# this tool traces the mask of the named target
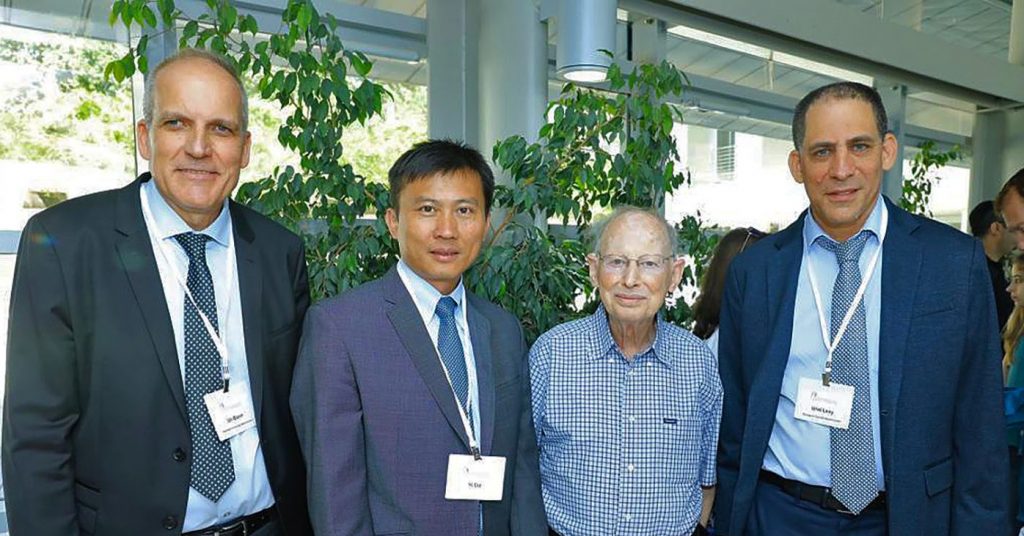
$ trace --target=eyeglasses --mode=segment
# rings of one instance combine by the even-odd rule
[[[668,267],[674,256],[645,255],[634,258],[620,255],[598,255],[601,267],[606,271],[613,274],[619,274],[623,273],[627,270],[630,263],[635,261],[640,272],[646,275],[657,275],[661,273]]]
[[[747,234],[738,252],[743,252],[750,239],[753,237],[755,241],[765,237],[768,234],[764,232],[752,227],[747,227],[746,230]]]

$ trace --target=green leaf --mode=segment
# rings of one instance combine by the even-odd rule
[[[152,28],[156,28],[158,23],[157,22],[157,17],[150,7],[144,5],[140,11],[141,15],[141,20],[139,20],[140,24],[146,25]]]
[[[366,77],[370,72],[372,68],[372,62],[363,54],[359,52],[353,52],[349,57],[353,68],[359,76]]]

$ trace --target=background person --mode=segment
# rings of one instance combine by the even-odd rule
[[[762,231],[752,227],[733,229],[723,235],[716,246],[701,282],[700,292],[693,309],[694,319],[694,327],[693,334],[703,339],[716,357],[718,353],[718,329],[722,297],[729,266],[737,255],[767,235]]]
[[[1009,295],[1005,290],[1008,284],[1003,263],[1006,256],[1014,247],[1014,238],[996,212],[992,201],[983,201],[974,207],[970,213],[969,220],[972,235],[981,240],[987,259],[987,263],[994,293],[998,324],[1001,330],[1005,325],[1014,307]]]
[[[1004,352],[1003,363],[1006,387],[1015,388],[1024,388],[1024,254],[1017,253],[1011,256],[1011,275],[1009,284],[1005,290],[1014,304],[1014,309],[1003,332],[1003,346]],[[1020,497],[1022,456],[1021,455],[1021,437],[1024,432],[1019,426],[1007,430],[1010,460],[1010,509],[1011,534],[1016,534],[1024,519],[1020,511]]]

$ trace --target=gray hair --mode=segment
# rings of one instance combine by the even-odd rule
[[[155,105],[156,79],[160,71],[175,62],[187,59],[201,59],[211,62],[225,71],[233,78],[239,90],[241,98],[241,133],[248,132],[248,99],[245,87],[234,65],[225,57],[219,54],[202,49],[194,48],[183,48],[160,61],[146,76],[144,88],[143,109],[144,120],[148,126],[152,126],[153,116]]]
[[[591,239],[593,243],[592,253],[601,255],[600,249],[604,242],[607,229],[614,221],[627,216],[636,214],[649,216],[661,225],[658,225],[663,231],[672,256],[678,256],[678,238],[674,228],[660,213],[655,210],[628,205],[621,205],[614,208],[610,214],[597,222],[591,229]]]

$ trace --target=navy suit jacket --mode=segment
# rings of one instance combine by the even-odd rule
[[[547,528],[541,500],[537,445],[531,418],[527,352],[520,325],[512,315],[467,291],[467,317],[477,368],[482,454],[506,457],[503,498],[500,502],[452,501],[444,499],[449,454],[469,454],[469,446],[453,394],[425,325],[394,267],[383,277],[313,306],[307,316],[295,374],[291,403],[309,473],[310,513],[317,535],[414,534],[424,536],[477,536],[480,523],[480,503],[483,507],[483,535],[546,535]]]
[[[163,535],[179,529],[186,510],[192,456],[182,375],[175,349],[175,339],[154,253],[142,214],[139,188],[150,176],[148,172],[126,187],[65,201],[32,217],[23,231],[14,277],[8,343],[2,453],[4,483],[11,534],[32,536],[107,535]],[[285,535],[311,535],[306,506],[302,457],[288,407],[289,388],[303,317],[309,302],[306,266],[301,239],[265,217],[232,201],[229,205],[234,232],[238,279],[251,392],[265,465]]]
[[[882,457],[887,497],[889,530],[891,535],[1005,534],[1008,471],[1001,397],[1000,347],[994,307],[984,252],[977,241],[947,226],[903,211],[886,200],[889,216],[882,268],[879,355],[879,410]],[[725,394],[719,456],[718,522],[721,533],[742,534],[751,508],[760,470],[774,422],[791,341],[795,298],[803,251],[802,228],[807,212],[784,230],[757,243],[733,262],[727,279],[720,324],[720,372]],[[796,334],[815,338],[818,333]]]

